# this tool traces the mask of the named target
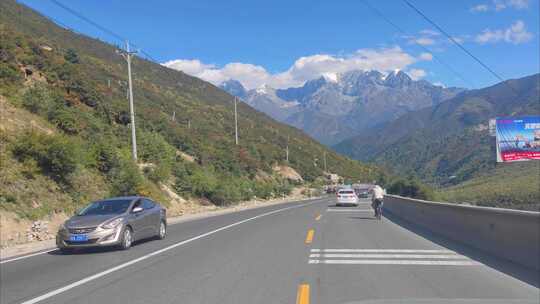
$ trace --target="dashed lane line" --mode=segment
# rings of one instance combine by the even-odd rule
[[[247,222],[277,213],[318,203],[321,201],[319,200],[283,208],[260,214],[256,216],[239,221],[222,227],[199,235],[176,243],[145,255],[133,260],[129,261],[95,274],[79,280],[60,288],[48,292],[40,296],[33,298],[21,303],[22,304],[35,304],[63,293],[67,291],[107,275],[148,259],[152,257],[163,253],[178,247],[209,236],[221,231],[229,229]]]
[[[306,244],[311,244],[313,240],[314,234],[314,229],[309,229],[305,241]]]
[[[309,304],[310,302],[310,288],[309,284],[302,284],[298,286],[297,297],[296,304]]]

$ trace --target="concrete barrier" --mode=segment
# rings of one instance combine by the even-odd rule
[[[385,195],[384,210],[397,217],[420,226],[454,241],[460,242],[498,257],[513,261],[524,266],[540,270],[540,212],[525,211],[434,202],[414,199],[391,195]]]

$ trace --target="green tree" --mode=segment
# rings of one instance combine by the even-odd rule
[[[80,63],[80,60],[78,55],[76,51],[75,50],[70,48],[70,50],[69,48],[64,56],[65,60],[73,64],[77,64]]]

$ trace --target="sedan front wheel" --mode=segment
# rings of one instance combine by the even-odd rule
[[[127,226],[124,230],[122,237],[122,240],[120,246],[122,250],[126,250],[130,248],[133,240],[132,233],[131,229],[128,227]]]
[[[166,224],[162,221],[161,220],[158,234],[158,239],[162,240],[163,239],[165,238],[166,232]]]

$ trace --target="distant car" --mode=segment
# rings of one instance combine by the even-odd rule
[[[369,196],[369,191],[367,190],[359,190],[357,194],[359,198],[368,198]]]
[[[122,249],[129,249],[134,241],[154,237],[160,239],[165,238],[167,226],[166,210],[157,203],[146,197],[135,196],[111,198],[92,202],[64,223],[59,229],[56,239],[57,247],[63,252],[69,252],[76,248],[116,246]]]
[[[357,206],[358,204],[358,198],[354,190],[352,189],[339,189],[337,193],[337,201],[336,205],[339,206],[348,205],[352,205]]]

